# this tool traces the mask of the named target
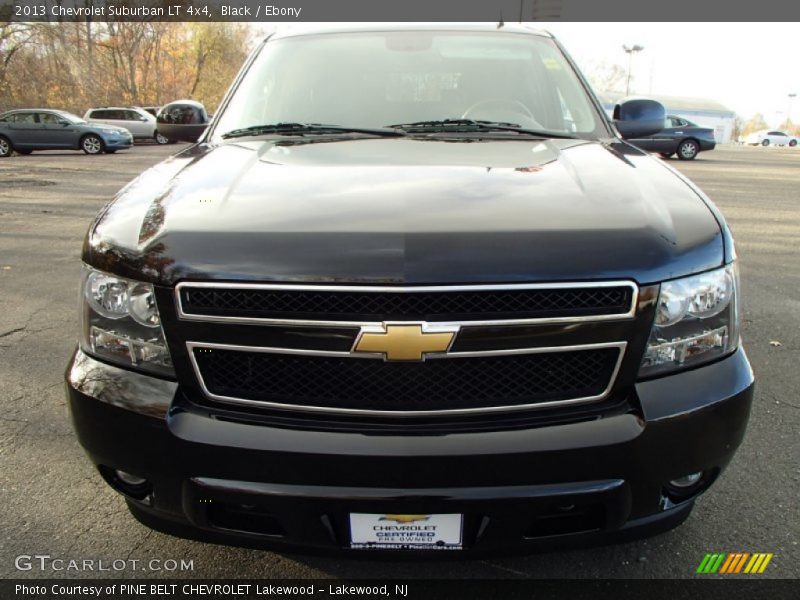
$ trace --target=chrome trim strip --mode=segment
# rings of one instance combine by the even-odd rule
[[[232,350],[261,353],[372,359],[383,358],[381,354],[374,355],[369,353],[247,346],[213,343],[185,342],[195,374],[204,394],[210,399],[225,403],[275,408],[304,412],[402,417],[489,413],[518,411],[599,401],[607,396],[615,383],[627,348],[627,342],[613,342],[564,346],[461,352],[430,353],[426,357],[430,359],[530,354],[611,348],[619,348],[618,357],[606,387],[599,395],[520,405],[441,410],[403,411],[378,410],[308,406],[238,398],[213,394],[207,388],[194,355],[194,349],[209,349]]]
[[[639,288],[635,282],[627,280],[612,281],[500,284],[402,286],[404,287],[360,285],[347,286],[339,285],[275,284],[212,282],[180,282],[175,288],[176,305],[178,318],[183,320],[261,325],[334,327],[379,327],[382,321],[335,321],[300,319],[281,319],[202,315],[184,313],[180,291],[186,287],[233,289],[292,290],[298,291],[398,293],[480,291],[622,287],[629,287],[632,291],[631,304],[627,312],[604,315],[540,318],[451,321],[436,321],[437,325],[452,327],[567,323],[630,319],[634,317],[638,302]]]

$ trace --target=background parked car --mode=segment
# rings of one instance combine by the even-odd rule
[[[753,145],[760,145],[764,146],[775,145],[785,145],[793,147],[797,145],[799,139],[795,136],[791,136],[784,132],[775,130],[770,131],[766,130],[753,133],[746,137],[745,143]]]
[[[647,152],[659,152],[663,158],[668,158],[675,154],[682,160],[693,160],[699,152],[715,149],[716,142],[713,129],[701,127],[683,118],[672,115],[668,115],[665,120],[665,127],[659,133],[640,139],[633,139],[628,141]]]
[[[137,139],[151,139],[160,144],[167,144],[170,140],[158,132],[155,116],[142,108],[136,107],[99,107],[88,110],[84,116],[87,121],[94,123],[100,123],[122,127],[126,129]]]
[[[120,149],[130,148],[134,143],[129,131],[123,128],[106,125],[89,123],[77,116],[65,111],[46,109],[19,109],[0,114],[0,157],[8,157],[14,150],[20,154],[29,154],[35,150],[69,149],[82,150],[87,154],[113,153]]]

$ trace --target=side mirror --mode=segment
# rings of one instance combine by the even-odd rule
[[[615,107],[613,114],[613,122],[623,139],[635,139],[655,134],[663,129],[666,117],[666,109],[662,104],[652,99],[633,97],[622,99]]]
[[[169,139],[192,142],[196,142],[203,133],[209,122],[208,114],[205,108],[201,103],[191,100],[180,100],[168,104],[161,108],[156,117],[158,132]]]

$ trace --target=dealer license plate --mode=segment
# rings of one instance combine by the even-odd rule
[[[463,518],[461,514],[378,514],[350,513],[351,547],[359,549],[431,550],[458,550],[462,548]]]

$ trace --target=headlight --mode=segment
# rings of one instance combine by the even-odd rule
[[[152,284],[133,281],[97,271],[84,265],[81,280],[81,348],[84,352],[115,363],[167,376],[175,376],[161,324]]]
[[[732,263],[724,268],[681,279],[664,282],[661,287],[655,318],[639,375],[650,376],[697,365],[724,356],[738,347],[740,318],[737,297],[739,284],[737,267]]]
[[[120,131],[113,129],[104,128],[100,128],[100,131],[107,134],[113,135],[117,135],[121,133]]]

